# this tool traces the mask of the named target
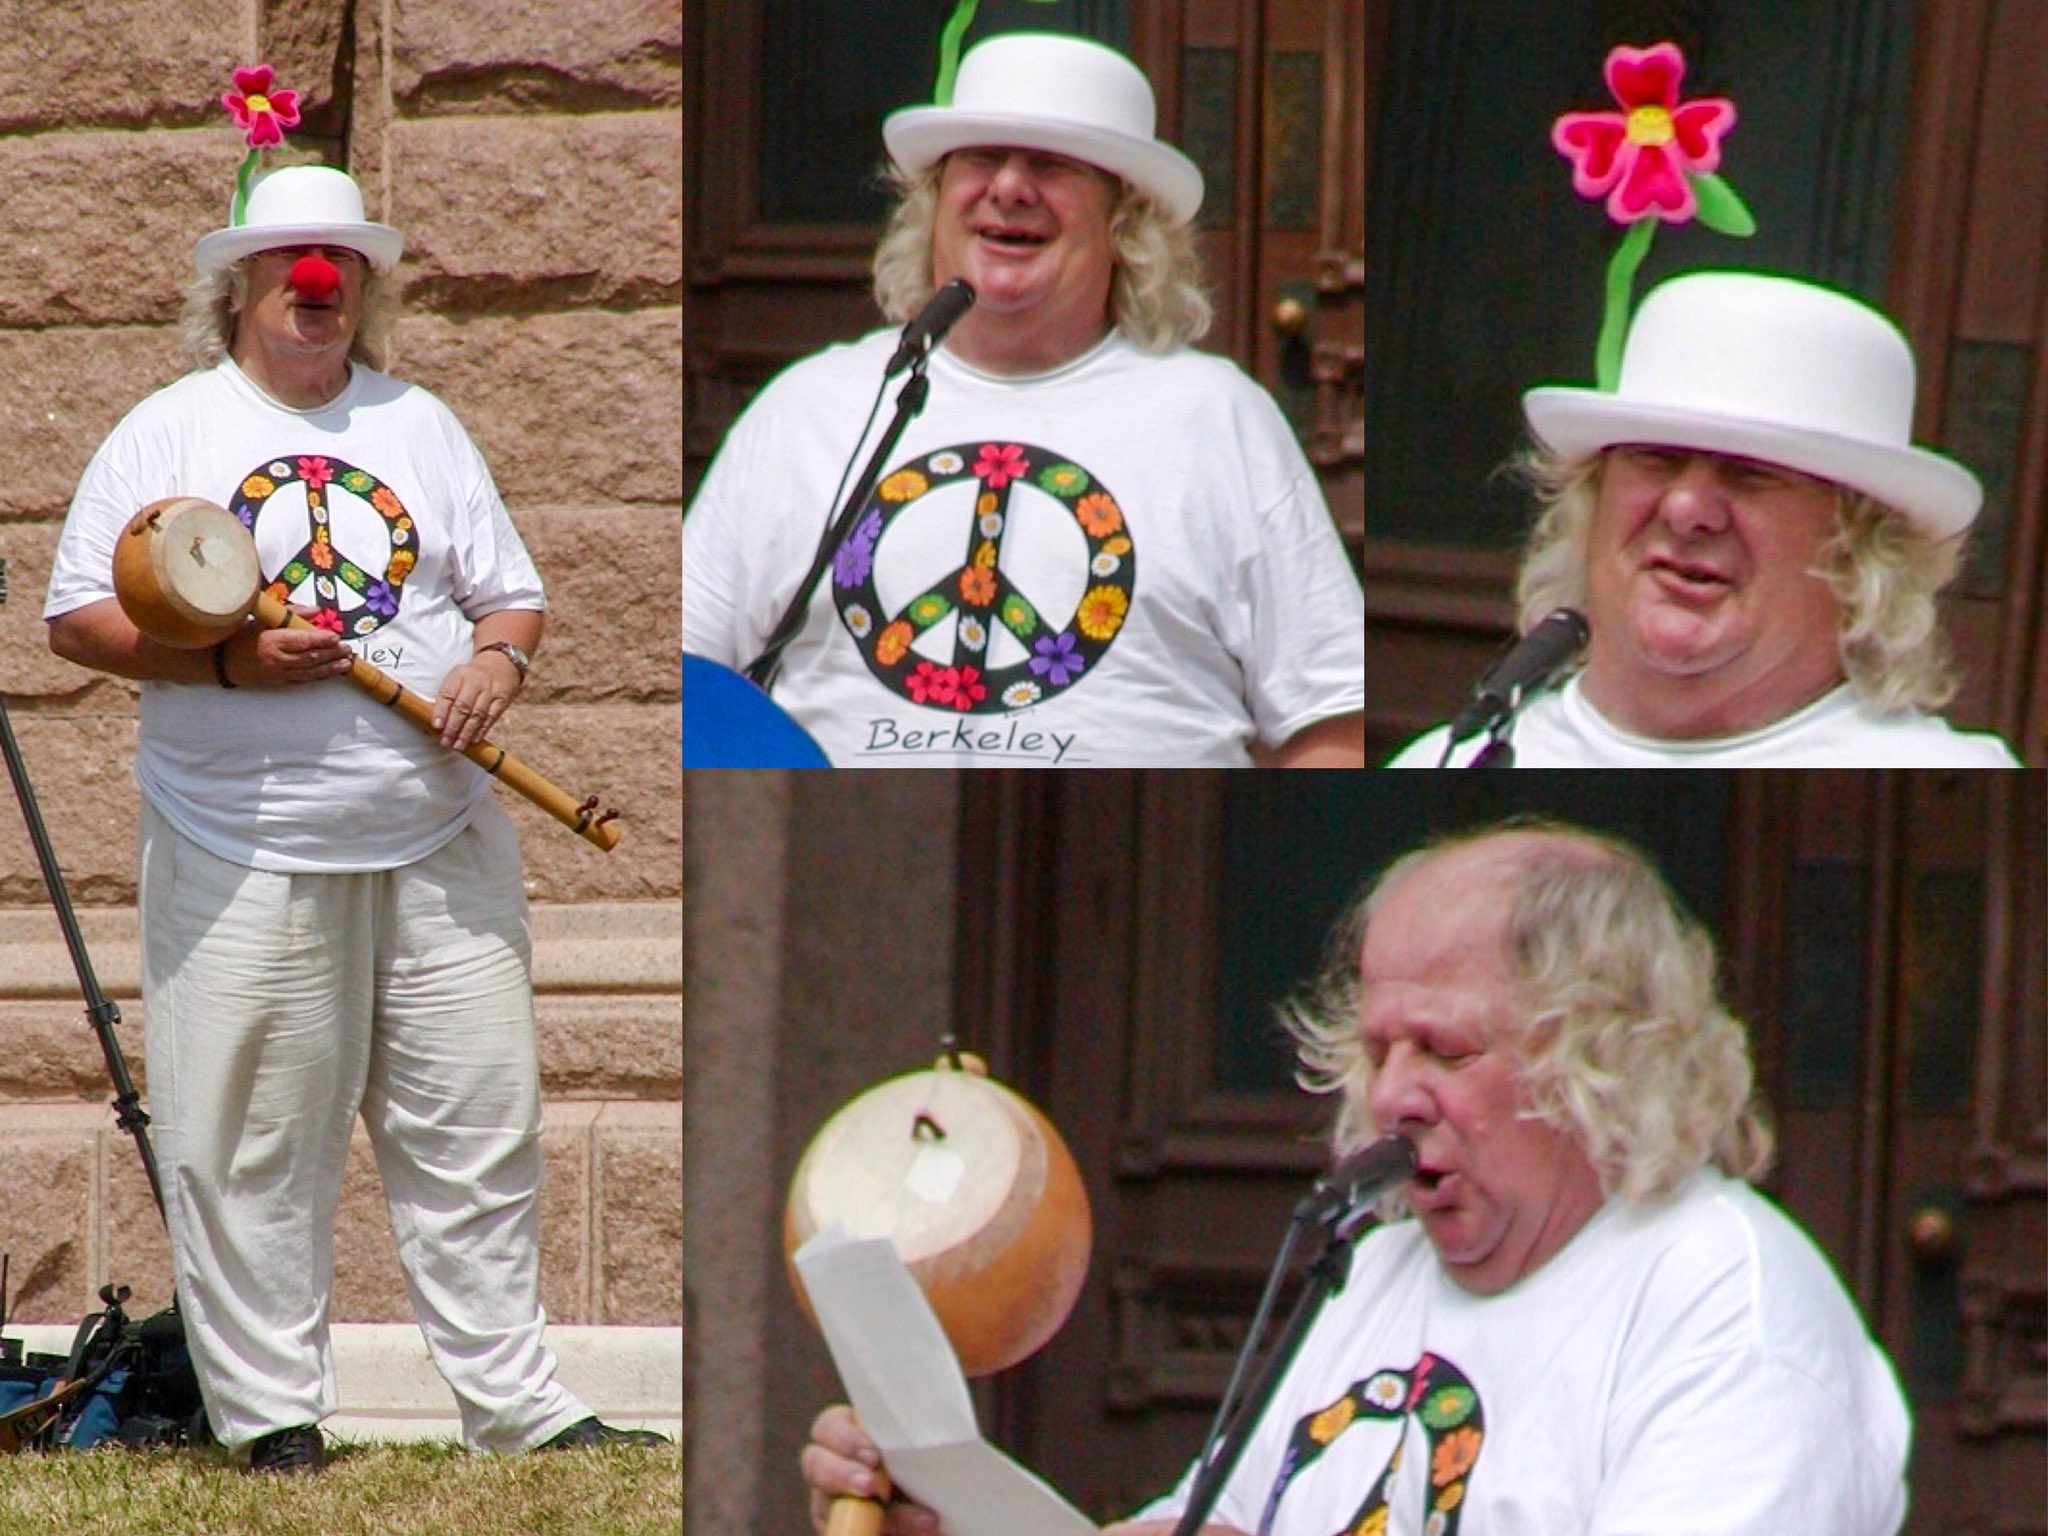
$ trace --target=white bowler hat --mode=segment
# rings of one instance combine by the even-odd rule
[[[334,245],[357,251],[379,272],[391,269],[403,251],[403,237],[395,228],[365,221],[361,190],[347,173],[327,166],[301,165],[270,170],[253,179],[247,197],[243,222],[201,236],[194,249],[194,266],[202,273],[216,273],[239,259],[264,250],[297,245]]]
[[[1727,453],[1786,467],[1861,491],[1895,508],[1937,539],[1967,529],[1982,506],[1982,487],[1973,473],[1952,459],[1910,444],[1916,370],[1907,339],[1889,319],[1856,298],[1813,284],[1768,273],[1696,272],[1664,281],[1644,298],[1628,332],[1616,392],[1560,387],[1533,388],[1522,397],[1527,423],[1540,442],[1569,460],[1630,443]]]
[[[884,120],[884,139],[893,161],[906,172],[917,175],[955,149],[979,146],[1012,146],[1049,151],[1104,168],[1154,196],[1176,224],[1191,222],[1203,200],[1203,177],[1191,159],[1155,136],[1156,110],[1152,88],[1139,68],[1117,51],[1087,39],[1054,34],[1016,33],[992,37],[968,51],[960,62],[951,105],[902,108]]]

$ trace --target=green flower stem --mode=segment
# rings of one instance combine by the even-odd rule
[[[251,147],[237,172],[236,191],[231,210],[230,227],[240,226],[245,220],[247,199],[251,174],[258,160],[260,151]]]
[[[1610,259],[1606,280],[1605,311],[1596,350],[1596,387],[1609,394],[1617,390],[1621,355],[1629,324],[1633,282],[1654,238],[1656,219],[1646,218],[1633,223]]]
[[[951,104],[962,42],[978,8],[978,0],[959,0],[952,15],[943,27],[940,42],[940,67],[934,91],[934,104],[942,106]]]

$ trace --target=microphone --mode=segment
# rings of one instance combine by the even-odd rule
[[[1317,1180],[1312,1192],[1304,1199],[1296,1214],[1308,1220],[1325,1221],[1347,1210],[1371,1204],[1390,1189],[1413,1176],[1419,1165],[1419,1156],[1412,1142],[1399,1134],[1389,1134],[1346,1155]]]
[[[1466,740],[1520,709],[1526,695],[1547,685],[1589,643],[1590,629],[1583,615],[1571,608],[1558,608],[1538,623],[1481,677],[1470,700],[1454,715],[1449,728],[1451,743]]]
[[[962,279],[955,278],[943,285],[905,327],[898,347],[885,369],[884,379],[893,377],[911,365],[938,343],[976,300],[975,290]]]

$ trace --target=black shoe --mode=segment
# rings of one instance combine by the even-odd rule
[[[619,1445],[661,1447],[673,1444],[669,1438],[655,1431],[622,1429],[607,1425],[593,1415],[576,1422],[535,1448],[541,1450],[568,1450]]]
[[[251,1444],[249,1471],[253,1473],[271,1473],[285,1475],[311,1475],[323,1471],[327,1460],[323,1439],[317,1427],[306,1425],[284,1429],[260,1437]]]

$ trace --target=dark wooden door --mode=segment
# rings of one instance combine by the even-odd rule
[[[1129,52],[1155,84],[1161,131],[1201,164],[1208,189],[1198,228],[1215,287],[1218,321],[1204,347],[1231,356],[1269,388],[1295,425],[1355,558],[1363,537],[1363,223],[1361,147],[1366,0],[984,0],[968,40],[1022,28],[1088,35]],[[874,176],[885,160],[880,123],[891,109],[930,98],[939,23],[952,7],[934,0],[878,0],[854,7],[823,0],[705,0],[685,133],[689,270],[685,325],[685,496],[689,496],[729,424],[766,379],[798,357],[881,324],[869,296],[868,260],[886,205]]]
[[[1637,290],[1680,269],[1722,266],[1782,269],[1857,292],[1895,315],[1921,363],[1915,438],[1963,457],[1985,481],[1988,502],[1946,615],[1967,669],[1951,718],[1998,729],[2033,763],[2048,761],[2048,680],[2042,677],[2048,593],[2048,96],[2032,63],[2048,46],[2048,8],[2030,0],[1929,4],[1908,0],[1565,0],[1534,7],[1519,0],[1371,0],[1374,66],[1368,71],[1365,468],[1368,721],[1374,749],[1384,753],[1447,712],[1509,633],[1514,565],[1527,520],[1526,496],[1493,473],[1523,442],[1518,395],[1533,383],[1590,381],[1605,259],[1616,236],[1597,207],[1576,197],[1547,131],[1559,111],[1607,105],[1599,65],[1610,45],[1676,39],[1688,56],[1687,94],[1729,94],[1741,117],[1725,146],[1724,173],[1758,213],[1757,238],[1733,242],[1694,226],[1661,230]]]
[[[1782,1158],[1768,1186],[1827,1250],[1897,1364],[1917,1414],[1912,1532],[2037,1533],[2048,1476],[2048,1362],[2044,1362],[2044,1052],[2048,1052],[2048,785],[2038,775],[1514,775],[1485,784],[1396,775],[1330,776],[1268,787],[1241,775],[1151,774],[982,778],[968,782],[959,1018],[975,1022],[1010,1077],[1040,1100],[1071,1141],[1097,1207],[1098,1246],[1087,1291],[1068,1326],[1043,1354],[987,1390],[991,1431],[1096,1516],[1118,1515],[1169,1484],[1199,1446],[1293,1203],[1322,1164],[1327,1108],[1297,1091],[1269,1005],[1317,965],[1322,932],[1365,875],[1436,829],[1532,809],[1619,831],[1650,847],[1723,944],[1731,990],[1755,1031],[1761,1082],[1782,1129]]]

